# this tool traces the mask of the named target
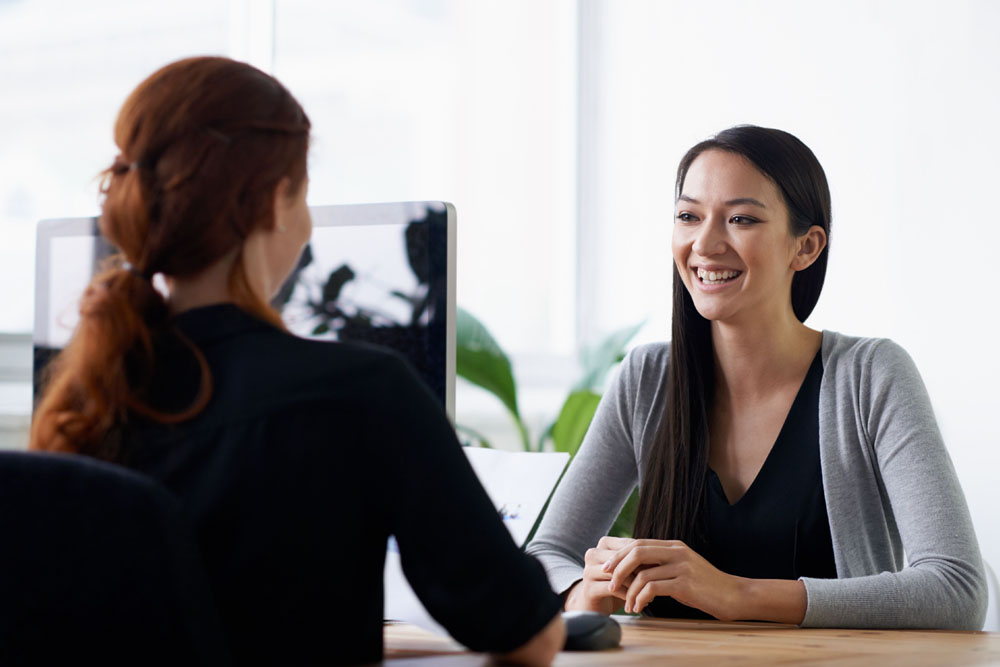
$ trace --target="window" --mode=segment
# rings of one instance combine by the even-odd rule
[[[119,107],[133,87],[156,68],[175,58],[202,53],[226,53],[231,39],[231,6],[226,0],[179,0],[169,3],[137,3],[124,0],[97,0],[85,3],[44,0],[0,2],[0,284],[4,285],[0,318],[0,447],[24,447],[31,402],[31,359],[30,332],[33,325],[34,227],[39,219],[91,215],[97,212],[97,174],[115,158],[111,129]]]
[[[8,285],[33,285],[33,228],[38,219],[96,214],[98,173],[113,159],[112,125],[120,104],[135,85],[156,68],[182,56],[210,53],[229,54],[274,72],[302,102],[314,123],[310,201],[315,204],[439,198],[454,203],[459,213],[458,303],[480,316],[520,364],[522,376],[571,375],[576,338],[575,313],[576,3],[571,0],[470,3],[459,0],[390,0],[377,3],[335,0],[203,0],[145,4],[116,0],[80,3],[37,0],[0,2],[0,226],[0,281]],[[9,290],[0,313],[0,332],[29,332],[32,325],[32,290]],[[30,409],[30,390],[22,376],[1,411],[25,414]],[[9,339],[6,350],[20,361],[30,352],[25,337]],[[560,396],[552,396],[545,411],[557,409]]]
[[[506,348],[520,354],[572,355],[574,351],[575,81],[575,6],[571,1],[537,2],[527,0],[499,3],[442,0],[371,2],[313,0],[278,0],[275,7],[274,71],[304,105],[314,125],[309,199],[316,204],[418,199],[447,199],[456,205],[458,213],[458,303],[483,319]]]
[[[23,1],[0,1],[0,182],[0,284],[30,286],[34,282],[33,263],[34,226],[38,219],[96,214],[97,208],[97,175],[116,155],[111,129],[119,107],[134,86],[156,68],[175,58],[198,53],[225,53],[228,49],[230,8],[226,0],[180,0],[169,3],[139,3],[117,0],[83,2]],[[4,293],[4,307],[0,309],[0,332],[29,332],[32,326],[33,290],[11,288]]]

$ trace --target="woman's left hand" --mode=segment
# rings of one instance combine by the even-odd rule
[[[604,564],[603,571],[612,573],[609,590],[618,590],[632,575],[634,579],[628,587],[624,610],[635,614],[641,612],[656,596],[669,596],[681,603],[701,610],[721,620],[734,620],[738,617],[737,606],[741,598],[742,578],[727,574],[719,570],[681,541],[619,538],[618,549]]]

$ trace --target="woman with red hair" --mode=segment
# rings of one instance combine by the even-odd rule
[[[558,604],[538,563],[517,550],[468,464],[443,411],[405,363],[390,353],[356,345],[303,340],[288,333],[269,301],[292,270],[312,230],[306,199],[310,123],[299,104],[278,81],[251,66],[220,57],[179,60],[150,75],[126,100],[113,131],[120,154],[105,173],[100,229],[121,252],[120,262],[94,279],[82,298],[80,322],[69,345],[53,363],[31,427],[32,449],[79,453],[125,464],[159,479],[178,496],[195,529],[232,650],[239,662],[295,664],[377,662],[382,656],[382,573],[387,537],[395,535],[408,579],[430,612],[463,644],[520,662],[548,664],[565,637]],[[463,535],[461,549],[441,548],[456,532]],[[152,285],[156,274],[166,279],[167,297]]]

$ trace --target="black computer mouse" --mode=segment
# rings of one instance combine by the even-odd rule
[[[621,637],[621,628],[617,621],[610,617],[597,612],[589,611],[569,611],[562,614],[566,627],[567,637],[564,650],[571,651],[586,651],[612,649],[619,646]]]

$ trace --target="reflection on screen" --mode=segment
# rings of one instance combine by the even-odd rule
[[[391,348],[406,357],[443,402],[445,397],[445,328],[447,285],[447,228],[445,207],[423,206],[417,208],[401,206],[391,208],[399,215],[354,225],[346,217],[329,226],[317,225],[296,271],[283,288],[276,301],[290,330],[299,335],[333,340],[366,342]]]
[[[273,302],[293,334],[328,340],[364,342],[392,348],[409,361],[443,404],[446,400],[447,232],[447,211],[443,205],[419,203],[318,207],[313,235],[296,268]],[[56,352],[67,344],[79,319],[79,300],[96,271],[113,250],[98,234],[94,220],[53,221],[41,245],[40,267],[47,275],[48,288],[40,290],[35,301],[38,315],[35,337],[36,394],[41,372]],[[165,293],[161,275],[153,283]]]
[[[325,227],[315,229],[309,247],[311,262],[300,273],[290,300],[283,310],[283,318],[291,330],[297,334],[335,339],[349,319],[365,318],[375,326],[407,323],[411,320],[412,300],[426,296],[426,285],[421,285],[408,266],[403,229],[395,224],[366,227]]]

